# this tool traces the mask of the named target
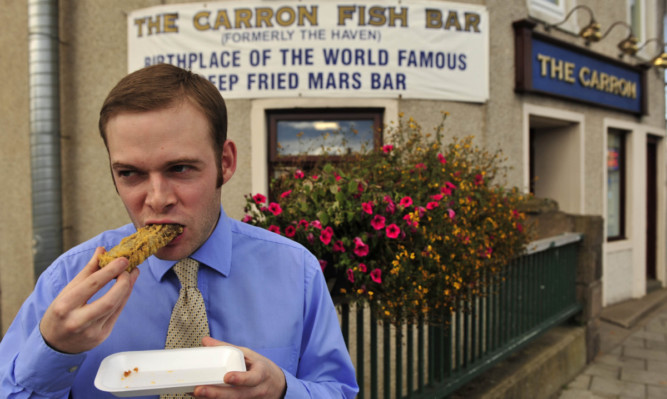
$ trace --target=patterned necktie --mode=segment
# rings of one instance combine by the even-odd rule
[[[209,328],[204,301],[200,291],[197,287],[197,274],[199,266],[198,262],[190,258],[184,258],[172,267],[181,284],[181,287],[178,299],[173,309],[169,326],[165,347],[166,349],[177,348],[188,348],[201,346],[201,339],[209,334]]]
[[[201,339],[210,334],[204,301],[200,291],[197,287],[197,274],[200,263],[190,258],[185,258],[174,265],[173,269],[181,283],[181,287],[178,299],[173,309],[169,326],[165,345],[165,349],[197,347],[201,346]],[[192,398],[186,394],[161,394],[160,399],[185,398]]]

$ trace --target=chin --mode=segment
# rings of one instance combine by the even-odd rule
[[[154,255],[158,258],[162,260],[179,260],[184,258],[190,255],[190,253],[183,253],[187,251],[185,251],[181,248],[171,248],[168,246],[161,249]]]

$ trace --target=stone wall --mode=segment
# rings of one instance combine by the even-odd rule
[[[523,209],[528,218],[528,223],[536,235],[535,239],[551,237],[568,232],[575,232],[583,234],[578,254],[578,261],[576,282],[578,299],[583,308],[581,313],[577,316],[577,322],[586,327],[586,340],[587,364],[598,354],[600,347],[600,319],[602,308],[602,247],[604,238],[603,221],[602,216],[576,215],[568,214],[559,210],[557,203],[549,199],[532,198],[528,201]]]

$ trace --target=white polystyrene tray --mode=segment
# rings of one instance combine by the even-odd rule
[[[94,383],[97,388],[120,397],[152,395],[167,393],[183,393],[192,392],[197,385],[225,385],[223,381],[224,375],[229,371],[246,371],[243,353],[237,348],[229,346],[206,347],[141,351],[121,352],[107,356],[102,362],[98,370]]]

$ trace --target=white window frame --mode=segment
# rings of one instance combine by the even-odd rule
[[[555,5],[545,0],[527,0],[527,4],[530,16],[547,24],[555,24],[562,21],[570,10],[576,6],[576,0],[559,0],[558,4]],[[577,22],[577,15],[572,15],[569,19],[557,27],[560,29],[577,34],[580,28]]]
[[[639,39],[640,43],[644,42],[647,38],[646,31],[646,27],[647,23],[646,18],[646,10],[647,2],[644,0],[634,0],[634,2],[639,5],[639,20],[641,24],[637,30],[634,26],[631,17],[631,5],[633,0],[626,0],[626,9],[627,21],[631,27],[633,25],[633,31],[634,35]]]

